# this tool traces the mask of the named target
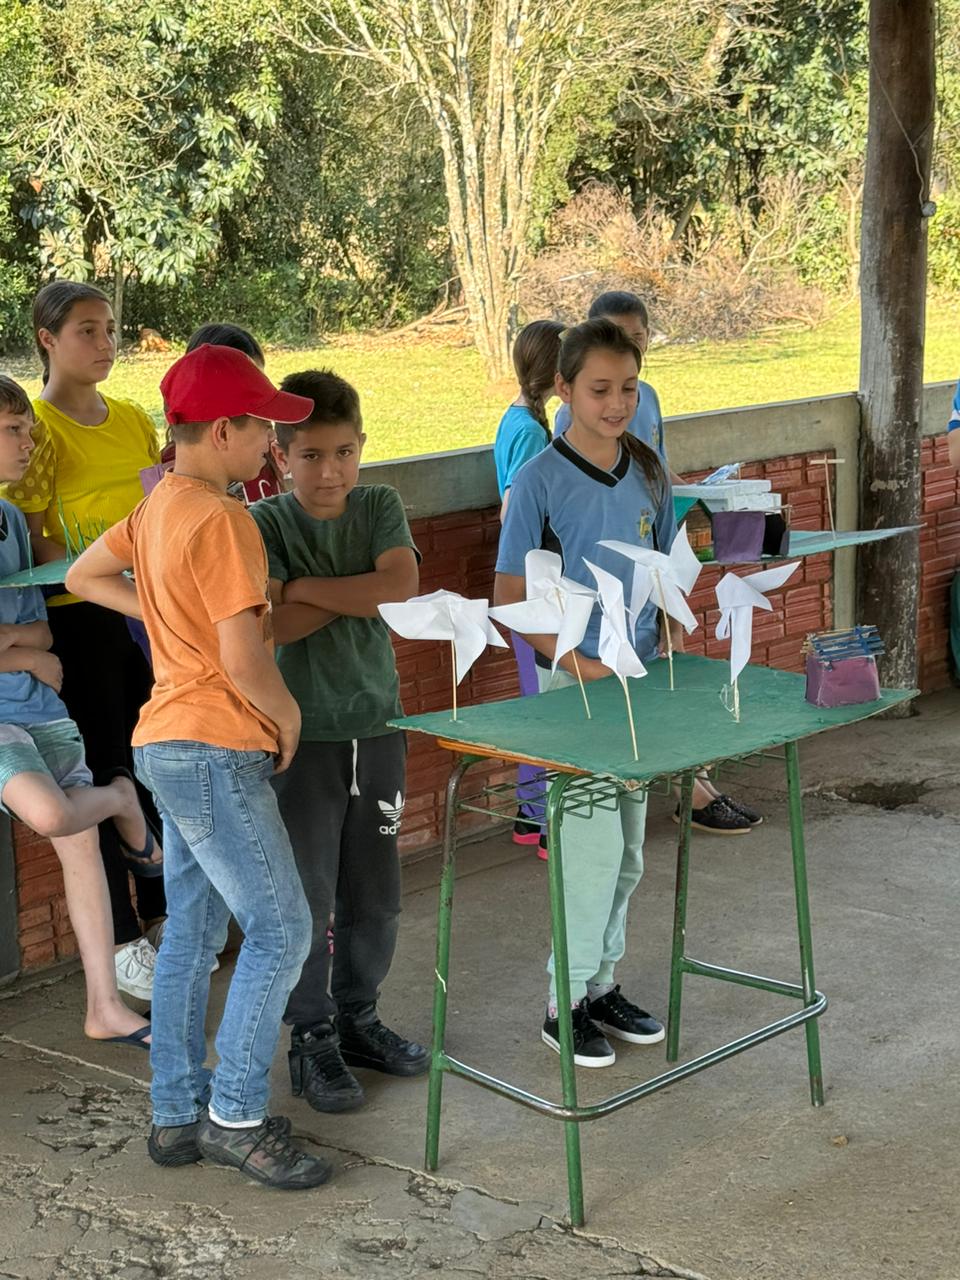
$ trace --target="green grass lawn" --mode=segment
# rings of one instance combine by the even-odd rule
[[[359,387],[369,442],[364,458],[374,461],[488,443],[493,440],[500,414],[516,393],[511,384],[491,385],[486,381],[477,352],[465,347],[401,343],[368,336],[309,350],[268,352],[267,372],[276,380],[295,370],[319,366],[331,367]],[[733,343],[706,343],[656,347],[650,352],[645,376],[657,389],[666,415],[850,391],[857,386],[859,361],[859,313],[851,304],[813,331],[778,331]],[[925,380],[953,379],[960,375],[960,300],[932,300],[927,309]],[[165,356],[130,356],[120,360],[105,388],[109,393],[137,401],[160,420],[159,382],[171,359]],[[32,394],[40,388],[32,365],[20,362],[9,370],[24,380]]]

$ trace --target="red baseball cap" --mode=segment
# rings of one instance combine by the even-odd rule
[[[278,390],[246,354],[236,349],[210,344],[203,344],[180,358],[167,372],[160,385],[167,422],[172,425],[187,423],[207,423],[223,417],[253,416],[277,422],[294,423],[304,421],[314,410],[312,399]]]

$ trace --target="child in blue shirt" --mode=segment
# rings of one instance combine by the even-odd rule
[[[519,394],[500,420],[494,447],[494,457],[501,500],[501,522],[505,514],[514,478],[523,465],[548,446],[551,439],[545,403],[555,392],[555,378],[563,325],[553,320],[529,322],[518,334],[513,351],[513,361],[519,385]],[[521,764],[518,769],[518,809],[513,834],[514,843],[537,846],[538,857],[547,859],[546,837],[543,827],[543,786],[538,769]],[[511,640],[517,664],[520,689],[523,696],[538,692],[533,650],[523,637],[512,631]]]
[[[525,597],[525,556],[531,549],[548,548],[561,554],[564,574],[587,586],[595,585],[583,556],[620,578],[629,599],[633,565],[596,543],[616,539],[669,552],[675,533],[670,479],[655,451],[626,430],[636,410],[641,351],[619,325],[600,318],[566,331],[561,347],[555,387],[572,414],[568,431],[528,463],[515,478],[501,536],[495,590],[497,604],[513,603]],[[614,968],[623,953],[628,902],[642,875],[646,801],[629,800],[616,811],[597,809],[589,816],[566,814],[561,836],[576,1064],[588,1067],[610,1066],[616,1059],[606,1035],[639,1045],[659,1042],[665,1033],[659,1021],[624,997],[614,979]],[[596,606],[576,657],[585,681],[612,674],[597,656],[601,615]],[[656,608],[650,603],[634,618],[632,640],[640,659],[648,663],[658,655],[659,637]],[[541,1039],[559,1052],[559,1031],[552,955],[548,965],[551,981]],[[538,655],[541,690],[549,687],[555,636],[528,636]],[[563,657],[554,683],[572,683],[573,654]]]
[[[83,741],[58,694],[63,679],[60,661],[50,650],[52,642],[41,591],[36,587],[0,587],[0,808],[50,840],[62,865],[66,900],[85,975],[87,1002],[84,1031],[92,1039],[149,1048],[149,1023],[124,1005],[118,995],[114,959],[114,933],[107,883],[98,840],[97,824],[112,818],[123,852],[146,869],[160,870],[160,853],[142,812],[132,777],[120,769],[97,787],[86,764]],[[15,484],[23,480],[33,448],[34,415],[27,394],[12,379],[0,374],[0,482]],[[0,500],[0,577],[4,578],[31,567],[26,517],[12,504]]]
[[[960,467],[960,382],[958,382],[953,399],[951,414],[947,425],[949,458],[952,465]]]
[[[742,801],[718,791],[704,770],[695,781],[693,820],[694,827],[711,835],[724,836],[748,834],[752,827],[762,822],[761,815]],[[637,294],[626,291],[608,291],[595,298],[589,309],[588,319],[604,317],[613,321],[623,329],[645,357],[649,341],[649,319],[645,304]],[[656,391],[646,382],[638,381],[638,403],[627,430],[656,452],[674,484],[684,483],[683,478],[670,470],[665,444],[662,414]],[[570,424],[570,409],[563,403],[556,414],[555,431],[559,437]],[[679,804],[673,816],[679,822]]]
[[[518,335],[513,349],[513,361],[519,384],[519,395],[502,416],[493,446],[499,492],[502,500],[501,520],[506,509],[507,494],[519,469],[550,443],[551,435],[546,410],[546,402],[553,393],[559,348],[563,325],[552,320],[540,320],[526,324]]]

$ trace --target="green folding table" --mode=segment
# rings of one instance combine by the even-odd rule
[[[641,758],[634,761],[621,685],[611,677],[588,686],[592,719],[586,719],[579,689],[575,685],[545,694],[461,708],[455,721],[450,711],[413,716],[392,722],[406,730],[428,734],[457,755],[446,792],[435,973],[432,1056],[427,1115],[426,1168],[438,1166],[443,1076],[448,1072],[564,1123],[571,1223],[579,1227],[584,1220],[579,1124],[609,1114],[796,1027],[804,1026],[811,1101],[823,1105],[818,1019],[827,1007],[827,998],[815,986],[798,758],[798,740],[834,727],[864,719],[916,695],[914,690],[885,690],[876,702],[832,709],[816,708],[805,701],[803,676],[749,665],[739,677],[741,720],[736,722],[721,697],[729,674],[729,663],[690,655],[675,656],[676,690],[669,691],[666,662],[653,663],[646,678],[629,681]],[[579,1106],[573,1050],[560,835],[564,815],[625,802],[678,775],[682,781],[666,1051],[667,1063],[678,1063],[683,978],[690,973],[786,996],[795,1006],[788,1015],[597,1103]],[[446,1052],[445,1039],[458,812],[467,809],[512,821],[515,815],[515,783],[488,785],[469,799],[461,796],[461,783],[471,766],[491,758],[542,766],[547,787],[548,881],[559,1012],[561,1103],[553,1102],[462,1062]],[[785,761],[800,967],[799,983],[747,973],[694,959],[685,950],[692,798],[696,771],[705,766],[772,754]]]

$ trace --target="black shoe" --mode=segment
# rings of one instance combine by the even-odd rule
[[[328,1020],[309,1027],[293,1029],[288,1057],[293,1096],[303,1096],[314,1110],[327,1113],[345,1112],[359,1108],[366,1099],[361,1085],[346,1066],[340,1052],[340,1041],[332,1022]]]
[[[420,1044],[406,1040],[385,1026],[378,1017],[375,1004],[340,1014],[337,1019],[337,1028],[340,1038],[340,1051],[343,1061],[351,1066],[367,1068],[396,1076],[415,1076],[426,1072],[430,1065],[430,1051]]]
[[[618,984],[610,992],[587,1003],[587,1011],[590,1018],[604,1034],[634,1044],[653,1044],[662,1041],[665,1035],[664,1027],[652,1016],[629,1001],[622,994]]]
[[[745,817],[751,826],[754,827],[763,823],[764,819],[760,813],[740,800],[736,799],[725,794],[721,794],[719,798],[724,801],[729,808]]]
[[[572,1009],[572,1024],[574,1047],[574,1063],[579,1066],[595,1068],[613,1065],[616,1060],[615,1052],[605,1038],[601,1031],[588,1015],[586,998]],[[559,1019],[549,1017],[549,1010],[541,1032],[542,1041],[559,1053],[560,1049],[559,1032]]]
[[[752,824],[744,815],[732,809],[723,798],[718,796],[703,808],[692,810],[692,827],[716,835],[737,835],[749,833]],[[680,818],[679,804],[673,815],[673,821],[679,824]]]
[[[203,1157],[196,1141],[201,1122],[199,1120],[183,1126],[163,1126],[153,1125],[148,1140],[148,1152],[151,1158],[156,1164],[166,1167],[174,1167],[197,1162]],[[290,1132],[290,1121],[284,1117],[269,1117],[265,1124],[275,1132],[284,1136]]]
[[[295,1146],[289,1137],[289,1122],[285,1120],[287,1132],[280,1132],[275,1119],[264,1121],[254,1127],[232,1128],[222,1126],[209,1119],[200,1122],[197,1143],[202,1158],[215,1164],[236,1168],[252,1179],[273,1188],[287,1190],[307,1189],[326,1183],[332,1172],[332,1165],[322,1158],[310,1155]]]

